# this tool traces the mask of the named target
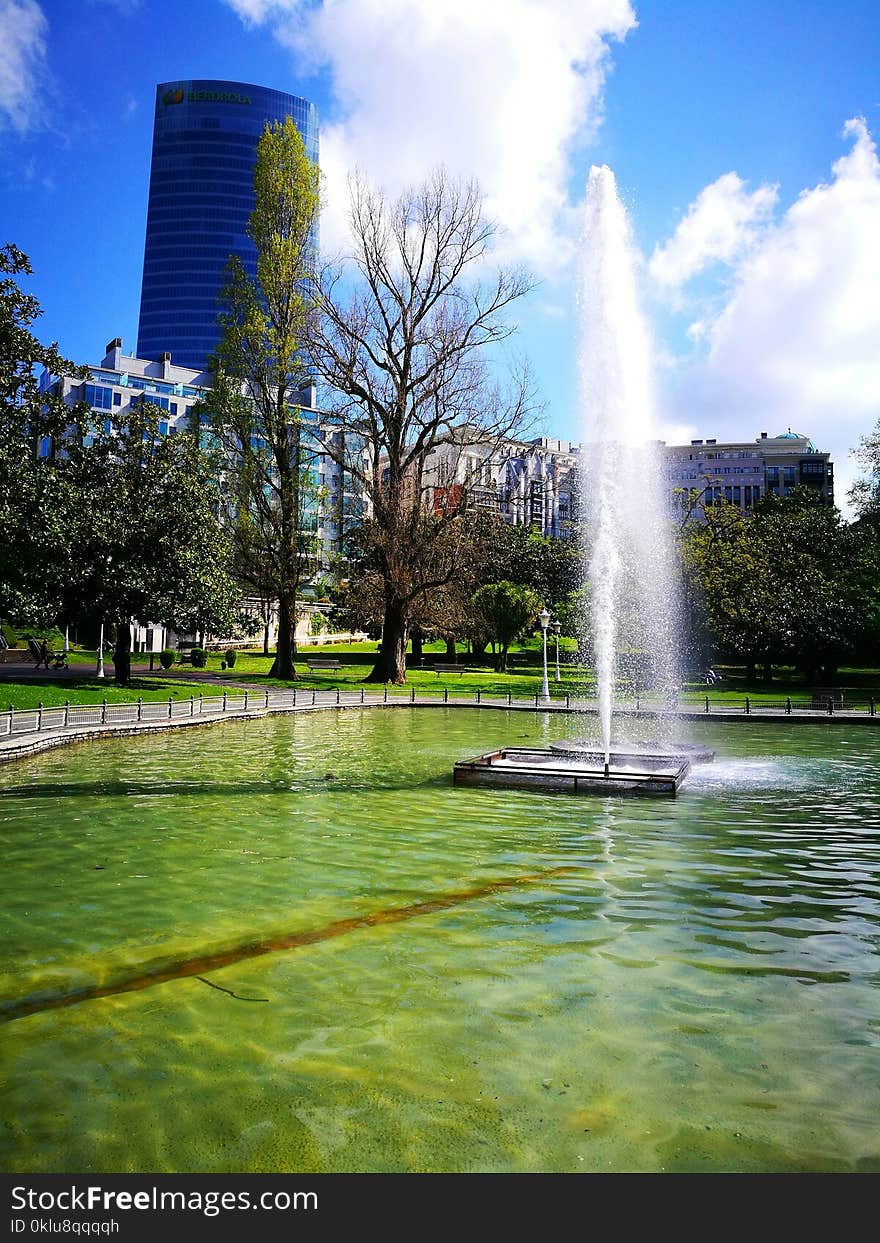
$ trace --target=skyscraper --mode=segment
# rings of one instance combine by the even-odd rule
[[[157,89],[137,352],[140,358],[157,360],[170,350],[174,364],[202,371],[217,341],[218,296],[223,283],[225,265],[233,252],[241,257],[250,276],[256,273],[256,252],[245,230],[254,203],[253,178],[257,143],[266,123],[293,117],[311,159],[318,161],[318,125],[316,107],[305,99],[262,87],[229,81],[195,80],[160,84]]]

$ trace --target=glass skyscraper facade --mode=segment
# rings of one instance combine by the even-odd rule
[[[218,300],[229,255],[238,253],[250,275],[256,275],[256,252],[245,230],[254,205],[253,178],[257,143],[266,123],[291,117],[302,135],[309,157],[318,161],[318,124],[315,106],[305,99],[262,87],[230,81],[194,80],[159,84],[157,90],[137,352],[139,358],[156,360],[170,350],[174,364],[202,371],[218,341]]]

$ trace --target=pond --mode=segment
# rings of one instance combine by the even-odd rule
[[[695,769],[676,800],[625,800],[451,787],[452,763],[504,744],[542,745],[576,728],[540,713],[404,708],[333,711],[71,747],[0,771],[0,837],[3,853],[4,1169],[19,1171],[427,1171],[880,1170],[880,888],[880,734],[867,727],[703,725],[692,736],[718,748],[716,763]]]

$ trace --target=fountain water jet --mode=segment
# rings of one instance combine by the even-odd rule
[[[586,457],[582,470],[591,494],[584,548],[585,572],[591,587],[591,630],[598,695],[601,746],[607,763],[611,752],[615,680],[621,672],[636,672],[619,653],[623,645],[640,652],[638,678],[646,676],[667,702],[679,683],[676,639],[677,591],[656,434],[650,336],[639,306],[636,275],[637,261],[628,216],[620,199],[611,168],[593,166],[587,183],[580,296],[581,324],[581,369]]]
[[[584,547],[584,573],[591,586],[591,637],[598,690],[600,743],[580,740],[551,744],[549,748],[505,747],[454,765],[453,780],[458,785],[485,785],[580,794],[675,795],[691,764],[712,760],[712,751],[679,743],[615,745],[612,740],[615,680],[628,664],[623,648],[638,654],[639,674],[668,704],[678,685],[676,576],[655,429],[650,339],[637,297],[636,256],[627,215],[618,196],[613,172],[605,166],[591,168],[587,189],[581,288],[582,349],[581,356],[586,454],[581,470],[591,496]]]

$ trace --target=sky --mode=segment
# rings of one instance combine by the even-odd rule
[[[345,249],[346,173],[356,166],[392,194],[422,179],[440,162],[462,177],[477,176],[499,229],[495,260],[529,267],[537,286],[516,311],[515,349],[529,358],[544,404],[543,433],[576,441],[586,437],[581,422],[577,272],[586,182],[591,164],[609,164],[631,216],[643,308],[652,332],[659,433],[671,444],[697,437],[747,440],[793,428],[834,454],[838,504],[858,469],[849,451],[880,419],[880,4],[871,0],[440,0],[0,0],[0,241],[13,241],[29,255],[35,272],[28,286],[44,307],[38,333],[76,361],[100,362],[106,342],[117,335],[135,349],[156,83],[188,78],[223,78],[266,85],[308,97],[319,107],[326,204],[320,235],[327,250]]]

